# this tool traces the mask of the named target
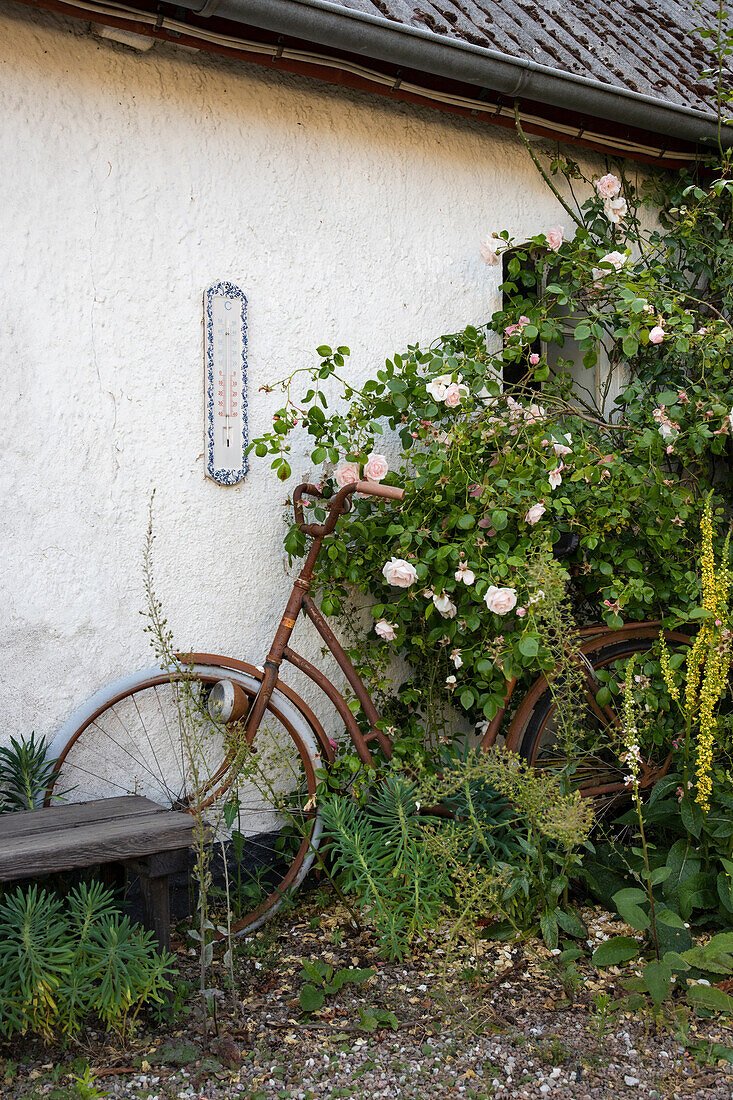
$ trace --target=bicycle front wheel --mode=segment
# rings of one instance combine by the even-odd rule
[[[196,661],[172,675],[159,667],[138,672],[102,689],[73,714],[54,740],[49,751],[58,762],[55,776],[45,795],[46,804],[60,797],[69,802],[83,802],[132,794],[141,795],[163,806],[202,816],[214,838],[223,837],[235,857],[235,931],[252,931],[277,911],[305,877],[315,857],[322,830],[320,814],[316,807],[316,771],[322,764],[319,737],[294,695],[275,689],[252,746],[237,742],[238,730],[212,722],[206,707],[209,691],[219,680],[230,679],[252,698],[261,685],[257,676],[240,669]]]

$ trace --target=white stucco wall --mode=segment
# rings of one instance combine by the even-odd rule
[[[395,349],[484,318],[497,306],[498,268],[488,269],[479,261],[478,242],[491,229],[531,234],[564,219],[515,137],[501,130],[199,53],[159,46],[144,55],[91,37],[85,25],[0,2],[0,153],[4,178],[0,210],[3,457],[0,472],[4,527],[0,574],[1,633],[0,742],[13,733],[52,734],[75,706],[105,682],[152,661],[139,611],[144,606],[140,564],[149,494],[155,488],[157,586],[180,646],[242,656],[260,663],[280,615],[286,591],[280,504],[286,495],[263,460],[253,458],[246,484],[225,490],[204,479],[201,291],[217,277],[240,283],[249,296],[250,436],[261,433],[281,398],[258,388],[313,360],[312,348],[324,342],[351,346],[354,375],[363,377]],[[295,459],[295,474],[308,474],[307,461]],[[319,648],[309,640],[299,647],[312,657]]]

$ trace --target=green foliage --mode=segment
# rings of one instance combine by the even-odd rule
[[[449,881],[445,871],[434,861],[423,843],[414,788],[399,777],[393,775],[375,789],[373,804],[364,810],[342,795],[327,795],[322,802],[324,826],[333,843],[332,856],[334,869],[345,891],[357,894],[376,931],[383,950],[391,957],[402,957],[417,934],[435,923],[449,893]]]
[[[324,1004],[326,997],[332,997],[341,990],[345,984],[360,985],[375,975],[375,971],[371,968],[363,969],[347,968],[336,970],[331,964],[303,959],[301,975],[305,982],[300,991],[300,1006],[305,1013],[319,1010]]]
[[[688,923],[730,927],[733,911],[733,706],[725,685],[733,633],[712,611],[703,581],[714,555],[721,607],[727,594],[733,465],[733,172],[722,152],[720,162],[675,177],[657,175],[640,190],[620,172],[615,209],[572,159],[557,157],[542,173],[576,226],[559,247],[543,233],[517,242],[505,231],[495,234],[491,249],[504,255],[503,310],[423,347],[415,342],[386,361],[359,388],[348,378],[346,347],[319,347],[320,362],[281,382],[285,399],[271,430],[251,443],[285,481],[291,474],[294,432],[310,449],[310,482],[323,486],[307,506],[317,522],[347,463],[361,475],[375,454],[393,454],[385,481],[407,489],[401,508],[359,494],[320,557],[316,578],[325,614],[344,613],[360,595],[369,601],[375,626],[349,652],[383,695],[385,724],[396,741],[395,758],[415,771],[392,799],[388,826],[363,807],[326,805],[327,822],[345,888],[358,895],[389,951],[395,954],[447,906],[458,925],[484,907],[498,917],[494,934],[537,926],[550,947],[579,930],[567,900],[570,883],[580,875],[640,933],[653,955],[637,991],[661,1007],[680,979],[673,963],[693,949]],[[689,734],[681,733],[674,682],[684,654],[653,647],[630,669],[620,660],[598,670],[596,710],[627,710],[625,723],[592,721],[577,700],[582,679],[575,625],[602,621],[613,629],[640,620],[661,620],[665,628],[713,638],[704,658],[716,664],[722,699],[705,749],[713,760],[689,761]],[[470,725],[480,734],[504,705],[508,681],[518,680],[517,697],[539,674],[550,672],[558,756],[566,761],[555,793],[497,756],[497,774],[463,771],[464,784],[427,783],[420,770],[437,744]],[[634,830],[629,847],[602,843],[581,868],[579,850],[588,839],[579,804],[561,803],[575,780],[598,757],[624,763],[634,810],[611,823],[611,831]],[[698,565],[697,534],[707,500],[718,525],[709,553]],[[441,801],[455,813],[451,821],[420,824],[410,806]],[[691,796],[688,770],[695,765],[711,774],[709,807]],[[599,948],[599,960],[632,958],[636,942],[623,937]],[[386,669],[396,653],[416,672],[394,692]],[[292,558],[303,554],[306,539],[292,526],[284,543]],[[563,566],[548,564],[558,542],[577,546]],[[482,812],[495,793],[499,820]],[[720,23],[718,49],[731,46]],[[660,766],[648,782],[642,764]]]
[[[374,452],[400,450],[386,481],[406,486],[402,508],[359,496],[318,563],[321,606],[328,615],[344,611],[356,591],[373,598],[372,616],[393,626],[394,641],[369,632],[361,650],[401,651],[421,676],[405,682],[389,716],[404,735],[436,713],[435,697],[479,725],[498,713],[509,677],[526,682],[557,660],[541,621],[542,598],[528,567],[539,548],[549,549],[562,536],[577,536],[579,546],[570,563],[581,621],[603,618],[608,625],[669,616],[694,622],[699,614],[700,585],[690,552],[704,497],[713,488],[715,508],[726,507],[733,486],[730,412],[733,405],[730,230],[732,182],[725,162],[708,177],[657,178],[643,194],[622,176],[623,222],[611,221],[602,199],[574,162],[558,158],[550,170],[577,195],[575,235],[554,252],[543,233],[519,243],[500,232],[493,243],[505,258],[504,308],[485,322],[439,338],[427,349],[415,343],[392,357],[358,388],[345,370],[349,348],[320,347],[321,362],[284,380],[285,404],[276,413],[272,430],[251,443],[256,454],[272,456],[279,475],[290,476],[293,433],[305,434],[325,497],[332,493],[334,468],[344,462],[363,467]],[[413,565],[418,578],[405,588],[389,585],[381,569],[391,557]],[[485,601],[491,587],[513,590],[517,608],[491,609]],[[645,232],[638,210],[646,203],[658,210],[663,228]],[[303,534],[293,527],[285,539],[289,554],[303,553]],[[570,358],[582,358],[588,377],[572,379]],[[601,363],[605,382],[596,387],[594,371]],[[324,514],[319,500],[313,500],[313,519]],[[663,331],[660,344],[649,340],[654,329]],[[502,387],[501,375],[519,380]]]
[[[337,794],[326,795],[322,802],[324,823],[330,842],[334,869],[343,890],[356,896],[386,955],[401,958],[418,935],[444,918],[449,924],[451,941],[475,927],[477,914],[492,913],[514,932],[537,925],[549,946],[556,947],[560,931],[582,940],[588,935],[584,925],[568,906],[565,896],[579,865],[578,847],[586,842],[592,819],[591,809],[576,793],[564,794],[555,775],[535,773],[510,753],[459,752],[447,751],[439,774],[420,773],[413,781],[392,773],[373,788],[371,800],[364,808]],[[421,812],[421,807],[440,807],[441,813]]]
[[[107,1094],[100,1091],[96,1083],[96,1076],[87,1064],[82,1074],[72,1076],[74,1086],[75,1094],[80,1100],[101,1100]]]
[[[46,738],[36,739],[35,732],[31,732],[30,737],[17,739],[11,735],[9,746],[0,747],[0,813],[35,809],[39,805],[46,791],[53,781],[56,762],[48,757],[49,744]]]
[[[625,988],[635,994],[648,995],[655,1009],[659,1009],[677,990],[684,994],[688,1004],[697,1009],[720,1012],[728,1016],[733,1015],[733,999],[713,983],[726,979],[733,971],[733,932],[719,933],[704,944],[692,945],[684,951],[667,950],[661,957],[645,961],[644,943],[627,936],[613,937],[600,944],[593,954],[593,962],[597,967],[617,966],[637,959],[643,967],[641,978],[633,977],[625,981]],[[635,904],[632,898],[628,904]]]
[[[133,925],[115,909],[112,894],[97,884],[77,886],[62,900],[33,885],[25,889],[19,887],[0,903],[0,1001],[4,1007],[0,1022],[0,1034],[35,1032],[44,1035],[76,1033],[90,1014],[99,1017],[108,1029],[124,1030],[132,1023],[145,1003],[162,1001],[161,994],[172,987],[173,956],[156,952],[153,934]]]
[[[399,1024],[396,1014],[391,1010],[359,1007],[359,1021],[358,1025],[360,1029],[371,1033],[381,1027],[390,1027],[394,1032],[398,1030]]]

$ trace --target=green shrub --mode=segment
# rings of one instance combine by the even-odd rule
[[[63,900],[34,885],[18,888],[0,903],[0,1035],[33,1032],[48,1037],[55,1033],[75,1034],[89,1016],[98,1016],[107,1028],[124,1032],[134,1021],[144,1004],[162,1001],[162,992],[171,989],[170,977],[174,972],[173,955],[157,952],[153,934],[135,925],[115,908],[112,894],[97,883],[75,887]]]
[[[49,744],[46,738],[36,739],[35,731],[27,738],[22,736],[19,740],[10,736],[10,746],[0,747],[0,813],[29,810],[38,806],[53,779],[56,761],[49,757]]]

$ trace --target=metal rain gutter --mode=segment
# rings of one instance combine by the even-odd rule
[[[512,98],[524,98],[690,142],[717,143],[718,131],[716,116],[565,72],[475,45],[321,0],[177,0],[177,5],[196,14],[198,18],[215,18],[252,26],[411,69],[485,88]],[[721,140],[725,146],[733,145],[733,126],[722,127]]]

